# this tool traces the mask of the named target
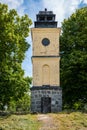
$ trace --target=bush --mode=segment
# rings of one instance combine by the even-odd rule
[[[30,111],[30,96],[27,94],[26,94],[21,98],[23,99],[19,99],[17,102],[17,106],[16,110],[19,111]]]
[[[16,112],[16,100],[15,102],[12,98],[9,103],[9,105],[8,110],[12,112]]]
[[[19,98],[16,102],[12,97],[10,100],[8,107],[8,111],[13,112],[29,112],[30,110],[30,95],[26,93],[22,98]]]

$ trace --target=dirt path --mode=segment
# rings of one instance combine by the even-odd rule
[[[58,130],[58,123],[56,126],[55,121],[51,116],[52,115],[43,114],[39,114],[38,117],[38,121],[41,121],[42,123],[42,127],[38,130]]]

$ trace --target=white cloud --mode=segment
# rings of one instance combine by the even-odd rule
[[[32,19],[33,20],[35,21],[36,14],[40,11],[38,10],[44,10],[44,8],[48,8],[46,9],[51,10],[56,14],[56,20],[59,21],[59,26],[61,26],[61,24],[60,24],[63,20],[65,18],[69,17],[75,10],[76,9],[77,9],[79,4],[81,3],[79,2],[82,2],[86,4],[87,4],[87,0],[39,0],[41,1],[35,0],[36,1],[32,0],[0,0],[0,2],[7,4],[8,4],[10,10],[11,9],[13,8],[17,10],[18,14],[23,15],[24,15],[24,12],[26,9]],[[27,5],[24,5],[25,1],[27,1]]]
[[[60,0],[62,1],[58,0],[53,1],[55,0],[46,1],[48,0],[43,0],[43,4],[44,8],[48,8],[46,9],[53,11],[56,15],[56,17],[57,21],[61,22],[63,20],[64,16],[64,9],[63,8],[64,0]]]
[[[26,9],[27,7],[27,11],[29,15],[32,19],[33,20],[35,21],[36,19],[36,15],[41,9],[42,11],[43,3],[42,5],[42,0],[41,1],[35,0],[26,0],[28,1],[26,7],[27,5]]]
[[[56,14],[56,18],[58,22],[59,20],[59,26],[61,26],[61,24],[60,24],[63,20],[65,18],[69,17],[78,7],[78,6],[82,0],[48,0],[50,1],[46,0],[43,0],[43,4],[44,8],[48,8],[48,10],[54,10],[52,11]],[[87,1],[87,0],[83,0],[85,4]]]
[[[87,0],[83,0],[83,3],[87,4]]]
[[[25,7],[23,6],[24,0],[0,0],[0,2],[8,5],[9,9],[16,9],[19,15],[24,15],[24,11]]]
[[[23,0],[17,1],[19,0],[0,0],[1,4],[2,3],[8,4],[9,8],[11,9],[15,8],[13,9],[18,9],[16,8],[20,7],[21,4],[23,4]]]

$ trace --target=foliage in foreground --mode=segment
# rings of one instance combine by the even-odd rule
[[[31,82],[31,78],[27,77],[24,77],[24,72],[22,68],[22,63],[25,57],[25,53],[28,49],[30,45],[28,43],[26,40],[29,34],[29,28],[32,23],[30,19],[29,19],[27,15],[20,17],[14,9],[10,10],[9,11],[7,5],[1,4],[0,2],[0,109],[4,109],[3,107],[7,105],[8,107],[9,108],[11,104],[16,104],[19,100],[23,98],[29,90],[29,87]]]
[[[18,115],[20,116],[16,115],[12,115],[8,117],[0,117],[0,130],[39,130],[40,125],[40,121],[39,123],[36,117],[36,115],[31,115],[27,114],[29,115]]]
[[[74,13],[67,19],[66,18],[62,24],[62,34],[60,38],[61,46],[60,48],[62,53],[61,60],[61,85],[63,89],[63,102],[65,107],[66,105],[66,108],[81,109],[85,108],[84,107],[84,105],[87,101],[87,65],[87,7],[86,7],[79,9]]]

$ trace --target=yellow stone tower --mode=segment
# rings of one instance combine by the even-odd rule
[[[39,11],[39,14],[37,14],[37,20],[35,23],[35,28],[32,28],[31,32],[32,36],[33,46],[32,52],[33,52],[32,58],[33,68],[33,86],[31,89],[31,110],[34,112],[40,112],[44,113],[51,112],[56,112],[61,111],[62,105],[62,91],[60,87],[60,61],[59,48],[59,44],[60,28],[57,28],[57,23],[55,20],[55,13],[54,15],[52,11],[47,11],[47,9],[44,10],[46,11]]]

